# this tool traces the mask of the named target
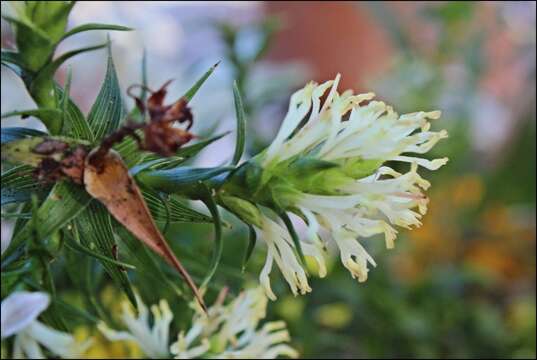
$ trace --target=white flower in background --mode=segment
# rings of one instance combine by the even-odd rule
[[[195,303],[196,313],[193,318],[191,327],[186,333],[181,331],[176,342],[171,345],[171,352],[179,359],[186,359],[202,357],[220,359],[267,359],[285,356],[294,358],[298,357],[298,353],[288,344],[290,337],[284,322],[280,321],[266,323],[258,330],[259,323],[266,315],[266,307],[268,301],[261,287],[245,291],[227,305],[223,305],[224,299],[223,293],[206,314]]]
[[[127,340],[134,341],[149,358],[170,358],[170,351],[176,358],[187,359],[203,357],[208,358],[274,358],[281,355],[292,357],[297,357],[296,351],[287,344],[290,338],[284,322],[268,322],[258,329],[259,322],[266,316],[267,299],[261,287],[243,292],[228,305],[224,305],[225,291],[221,293],[218,300],[208,310],[207,314],[202,310],[197,302],[191,305],[195,310],[191,326],[186,332],[182,331],[178,334],[176,342],[169,346],[169,330],[173,317],[168,304],[164,299],[160,301],[159,306],[154,305],[150,308],[153,316],[150,322],[148,309],[137,295],[137,300],[139,315],[135,315],[130,304],[126,301],[122,302],[123,311],[121,317],[127,331],[114,331],[102,322],[97,327],[109,341],[120,341]]]
[[[323,229],[328,231],[339,250],[342,263],[359,282],[367,280],[368,264],[376,264],[356,238],[384,234],[387,249],[393,247],[397,232],[392,225],[410,229],[421,225],[420,219],[426,213],[428,200],[423,193],[431,184],[417,174],[418,165],[434,171],[447,162],[447,158],[428,160],[418,156],[429,151],[440,140],[447,137],[447,131],[431,132],[429,120],[440,118],[440,111],[422,112],[400,115],[383,102],[373,101],[374,93],[354,95],[350,90],[339,95],[337,88],[340,76],[321,85],[310,83],[292,95],[288,112],[274,141],[266,150],[251,160],[251,165],[260,168],[262,173],[250,200],[269,207],[274,204],[301,217],[308,226],[306,239],[301,239],[304,254],[315,257],[322,277],[326,272],[320,249],[318,232]],[[255,224],[269,248],[266,263],[259,277],[269,298],[275,299],[269,280],[272,263],[276,262],[294,294],[311,292],[305,271],[298,259],[296,250],[286,230],[272,220],[266,219],[261,226]],[[410,170],[404,175],[382,164],[388,161],[410,163]],[[325,102],[320,100],[329,89]],[[407,153],[419,154],[410,157]]]
[[[139,296],[136,295],[138,310],[138,315],[135,314],[130,303],[125,300],[122,304],[122,313],[121,318],[128,331],[117,331],[110,329],[104,322],[98,323],[98,328],[109,341],[116,341],[129,340],[138,344],[143,352],[150,358],[158,358],[169,357],[168,345],[169,343],[169,327],[173,317],[168,304],[165,300],[161,300],[158,306],[156,305],[151,306],[151,312],[153,316],[152,322],[150,322],[148,309]]]
[[[15,335],[13,350],[13,358],[45,358],[41,346],[56,356],[63,358],[80,358],[89,346],[92,340],[90,339],[82,343],[77,342],[72,335],[51,328],[38,321],[37,318],[49,305],[50,299],[48,294],[41,292],[32,292],[21,291],[10,294],[1,304],[1,338],[3,339]]]

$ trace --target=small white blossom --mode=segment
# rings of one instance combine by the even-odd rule
[[[280,356],[297,357],[298,353],[286,343],[291,340],[285,324],[281,321],[266,323],[258,330],[259,323],[266,315],[267,300],[262,289],[257,288],[248,290],[242,293],[228,305],[223,305],[223,296],[211,307],[206,315],[195,303],[196,313],[193,318],[191,327],[186,333],[181,331],[176,342],[171,345],[171,352],[179,359],[186,359],[202,357],[220,359],[268,359]]]
[[[130,304],[126,300],[122,304],[122,312],[121,319],[128,331],[117,331],[110,329],[104,322],[98,323],[98,328],[109,341],[116,341],[129,340],[138,344],[143,352],[150,358],[158,358],[169,357],[168,344],[169,346],[169,327],[173,317],[168,304],[165,300],[161,300],[158,305],[151,306],[152,320],[153,327],[150,325],[149,312],[147,307],[138,295],[136,295],[138,310],[138,315],[135,314]]]
[[[373,101],[374,93],[354,95],[350,90],[339,95],[337,88],[340,76],[334,80],[318,85],[312,82],[292,95],[288,112],[275,139],[268,149],[253,159],[264,171],[261,186],[280,186],[259,193],[271,193],[281,197],[276,202],[290,204],[285,208],[303,218],[308,225],[307,240],[302,242],[305,255],[313,255],[320,265],[322,276],[325,272],[322,257],[314,244],[318,243],[317,234],[321,228],[327,230],[339,249],[342,263],[359,282],[367,280],[368,264],[375,266],[375,262],[358,241],[358,237],[369,237],[376,234],[384,234],[387,249],[393,247],[397,232],[391,225],[409,228],[421,226],[421,218],[426,213],[428,200],[423,193],[431,184],[417,174],[418,165],[434,171],[447,162],[447,158],[428,160],[418,156],[430,150],[440,140],[447,137],[447,131],[431,132],[429,120],[440,118],[440,111],[422,112],[400,115],[383,102]],[[275,260],[294,294],[311,292],[306,274],[299,262],[290,237],[282,227],[267,218],[259,232],[269,248],[266,263],[259,278],[269,298],[276,299],[270,287],[268,275]],[[306,158],[327,164],[332,163],[340,170],[321,172],[312,172],[291,178],[294,160]],[[404,174],[382,165],[387,161],[410,163],[410,171]],[[325,101],[320,101],[331,86]],[[408,153],[419,154],[415,156],[403,155]],[[316,177],[311,183],[309,177]]]
[[[41,292],[32,292],[20,291],[10,294],[1,304],[1,335],[2,339],[15,335],[13,351],[13,357],[18,359],[25,358],[41,359],[45,358],[41,346],[56,356],[63,358],[80,358],[90,345],[92,340],[90,339],[82,343],[77,342],[72,335],[51,328],[38,321],[37,318],[49,305],[50,299],[48,294]]]

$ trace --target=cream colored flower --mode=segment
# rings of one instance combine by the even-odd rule
[[[288,344],[290,338],[284,322],[269,322],[258,328],[260,322],[266,315],[267,300],[262,289],[254,288],[242,293],[228,305],[223,305],[224,299],[222,295],[206,314],[195,303],[196,313],[193,318],[191,327],[186,333],[181,331],[176,342],[171,345],[171,352],[179,359],[200,358],[198,357],[221,359],[264,359],[275,358],[279,356],[297,357],[298,353]]]
[[[126,301],[122,302],[123,311],[121,317],[127,331],[116,331],[111,329],[104,323],[99,323],[98,328],[108,340],[113,341],[129,340],[135,342],[146,355],[151,358],[170,358],[170,352],[176,358],[183,359],[202,358],[274,358],[281,355],[296,357],[298,353],[287,344],[290,339],[284,322],[272,322],[266,323],[258,330],[258,325],[266,315],[266,308],[268,300],[261,288],[255,288],[244,292],[228,304],[224,305],[225,292],[221,295],[214,305],[209,308],[207,314],[203,311],[197,302],[190,304],[195,311],[190,329],[179,333],[175,342],[169,347],[169,330],[173,316],[166,301],[162,299],[158,306],[154,305],[150,309],[153,315],[150,322],[148,308],[137,295],[139,314],[135,315],[130,304]]]
[[[319,85],[311,82],[291,96],[288,112],[274,141],[266,150],[251,160],[252,165],[262,169],[262,174],[251,199],[269,207],[274,204],[301,217],[309,227],[305,239],[301,239],[305,255],[313,255],[324,273],[324,265],[320,250],[318,232],[322,229],[327,230],[340,252],[341,262],[359,282],[367,280],[368,266],[376,263],[357,239],[383,233],[387,248],[393,248],[397,232],[393,225],[410,229],[421,225],[421,218],[426,213],[428,200],[423,192],[431,185],[417,173],[419,165],[433,171],[447,163],[447,158],[428,160],[419,156],[430,150],[440,140],[447,137],[447,131],[431,132],[429,120],[440,118],[440,111],[422,112],[400,115],[383,102],[373,101],[374,93],[354,95],[350,90],[339,95],[337,88],[340,78],[339,74],[335,80]],[[297,252],[284,228],[267,218],[258,230],[268,247],[266,263],[259,278],[270,298],[276,298],[270,287],[268,275],[275,260],[294,294],[311,292],[306,274],[297,257]],[[381,166],[387,161],[410,163],[409,171],[402,174],[387,166]],[[320,101],[325,94],[326,101]],[[267,200],[268,193],[272,198]]]
[[[169,327],[173,317],[168,304],[165,300],[161,300],[158,306],[156,305],[151,306],[152,320],[150,323],[148,308],[137,294],[138,315],[135,314],[130,303],[125,300],[122,304],[122,313],[121,318],[128,331],[117,331],[110,329],[104,322],[98,323],[98,328],[109,341],[116,341],[129,340],[138,344],[143,352],[150,358],[160,358],[169,357]]]
[[[13,351],[13,357],[18,359],[25,358],[41,359],[45,357],[41,347],[45,348],[49,352],[61,358],[80,358],[93,341],[90,338],[82,343],[77,342],[71,334],[58,331],[43,324],[36,319],[48,306],[50,302],[49,295],[43,292],[31,292],[21,291],[10,294],[1,304],[1,335],[2,339],[15,335]]]

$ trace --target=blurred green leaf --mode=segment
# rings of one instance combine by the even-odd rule
[[[145,101],[147,97],[147,86],[148,82],[147,67],[147,50],[144,48],[142,56],[141,67],[141,77],[142,91],[140,97],[142,101]]]
[[[63,129],[65,122],[68,117],[69,100],[70,94],[70,89],[72,78],[72,69],[73,68],[69,67],[67,72],[67,76],[63,90],[62,99],[59,99],[59,95],[57,91],[55,92],[58,97],[57,101],[61,110],[61,126]],[[55,90],[58,88],[56,86]]]
[[[304,254],[302,249],[300,240],[298,235],[288,215],[285,211],[282,211],[278,213],[279,216],[283,221],[288,231],[291,236],[293,243],[298,254],[303,267],[306,268],[305,266],[306,262]]]
[[[48,135],[44,132],[34,129],[19,127],[2,127],[1,130],[0,143],[3,144],[17,140],[31,137],[36,136],[44,136]]]
[[[127,251],[130,260],[137,268],[136,273],[149,277],[168,288],[172,290],[172,292],[182,297],[183,296],[183,290],[175,283],[170,280],[161,269],[159,265],[145,245],[137,239],[128,231],[122,226],[114,220],[115,230],[121,243]]]
[[[53,61],[49,62],[42,68],[41,68],[32,81],[29,87],[29,91],[33,98],[40,107],[55,107],[56,103],[54,93],[54,82],[53,78],[56,71],[65,61],[74,56],[86,52],[100,49],[106,46],[106,44],[99,44],[101,45],[92,46],[74,50],[64,53]],[[41,119],[45,124],[51,133],[51,134],[55,134],[59,133],[61,129],[57,117],[41,117]]]
[[[223,251],[222,228],[222,224],[217,205],[213,197],[210,189],[206,185],[202,184],[199,187],[199,191],[198,195],[207,207],[212,216],[214,225],[214,242],[209,269],[200,287],[202,289],[207,286],[214,275],[220,263]]]
[[[241,158],[244,152],[245,144],[246,113],[245,112],[243,102],[238,86],[235,81],[233,84],[233,90],[235,109],[237,125],[236,134],[236,141],[235,150],[232,161],[232,165],[237,165]]]
[[[65,226],[73,219],[81,213],[89,203],[92,200],[82,187],[69,182],[57,182],[54,186],[50,193],[38,209],[36,221],[39,225],[39,232],[36,234],[38,238],[43,239]],[[9,246],[2,255],[2,259],[6,258],[10,255],[25,241],[30,237],[32,231],[30,223],[26,223],[22,229],[15,234]]]
[[[17,203],[29,201],[32,193],[44,193],[50,188],[38,183],[32,175],[33,168],[27,165],[18,165],[2,173],[1,178],[1,206],[11,203]]]
[[[126,31],[130,31],[134,29],[124,26],[110,24],[92,23],[85,24],[81,25],[74,28],[63,34],[62,40],[73,35],[77,34],[81,32],[96,30],[103,30]]]
[[[16,41],[20,57],[24,63],[24,68],[34,72],[38,70],[49,60],[54,46],[52,41],[46,33],[29,21],[25,21],[7,16],[2,16],[2,18],[14,25],[16,29]]]
[[[1,115],[1,119],[16,116],[24,116],[22,117],[32,116],[40,118],[43,117],[60,117],[62,114],[60,110],[53,108],[38,108],[40,109],[35,109],[16,111],[12,111]]]
[[[241,267],[242,271],[244,272],[255,247],[257,239],[257,236],[254,227],[250,225],[248,226],[249,230],[248,245],[244,254]]]
[[[7,66],[14,70],[17,75],[22,76],[23,71],[25,65],[23,60],[18,52],[6,49],[1,49],[1,55],[0,60],[2,64]]]

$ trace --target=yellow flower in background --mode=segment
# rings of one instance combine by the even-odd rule
[[[82,357],[89,359],[96,359],[113,358],[117,359],[132,358],[140,358],[144,357],[144,354],[137,343],[133,341],[109,341],[101,334],[98,331],[92,330],[85,326],[80,326],[75,329],[74,334],[75,339],[82,341],[90,337],[94,340],[85,352]]]

